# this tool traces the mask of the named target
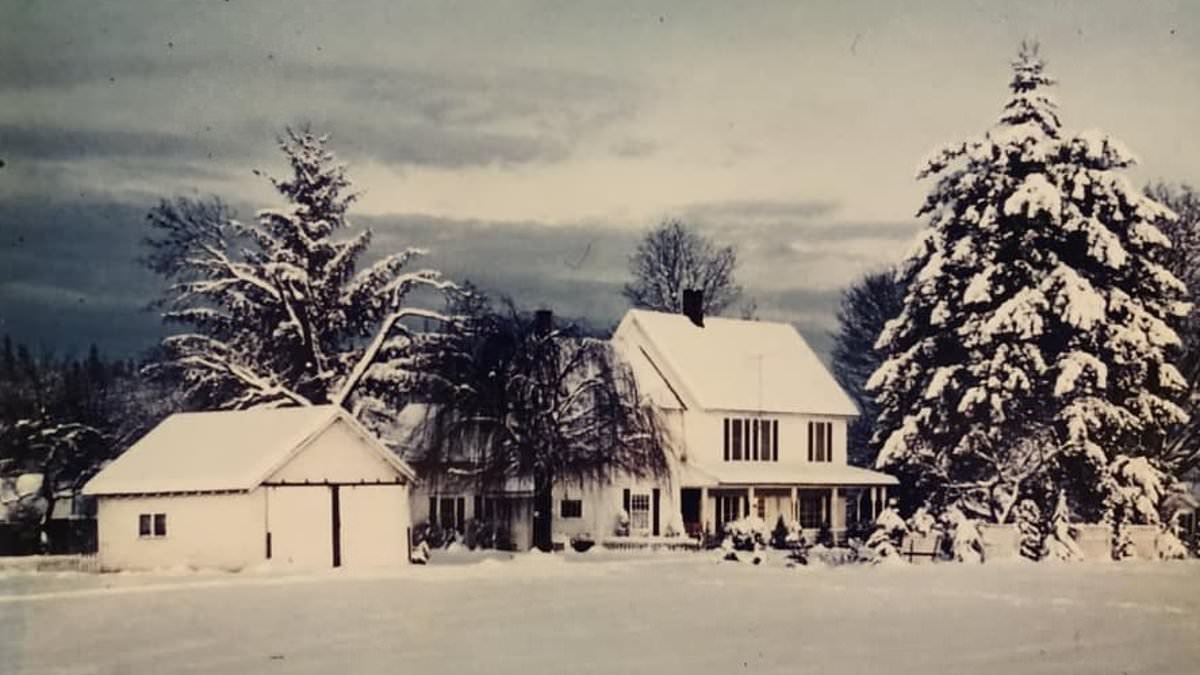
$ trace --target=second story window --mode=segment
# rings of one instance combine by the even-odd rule
[[[723,456],[725,461],[748,461],[771,462],[778,461],[779,443],[779,429],[778,420],[773,420],[754,418],[725,418],[723,430],[724,434],[724,452]]]
[[[808,462],[832,462],[832,422],[815,422],[809,421],[808,426]]]

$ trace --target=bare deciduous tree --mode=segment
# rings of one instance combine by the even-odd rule
[[[853,283],[844,293],[837,314],[839,328],[835,334],[832,355],[834,373],[839,382],[856,401],[861,413],[848,430],[848,458],[853,465],[871,466],[879,448],[870,444],[879,411],[874,397],[865,390],[866,381],[882,363],[882,357],[874,348],[875,343],[887,322],[899,315],[903,305],[905,288],[892,269],[869,273]]]
[[[685,289],[698,289],[703,291],[703,308],[706,315],[718,315],[736,303],[742,297],[742,288],[735,282],[736,252],[732,246],[720,246],[697,232],[682,221],[669,219],[650,230],[638,245],[630,260],[630,267],[634,280],[624,286],[623,295],[636,307],[678,314],[682,309],[682,294]]]

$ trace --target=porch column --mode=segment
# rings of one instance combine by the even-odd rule
[[[845,522],[845,507],[842,503],[841,490],[836,486],[831,488],[830,501],[830,508],[832,512],[830,515],[830,528],[833,534],[835,543],[839,543],[844,538]]]
[[[755,493],[755,489],[752,485],[747,488],[747,506],[746,517],[748,517],[752,514],[757,515]]]
[[[798,487],[793,485],[791,488],[790,493],[791,510],[789,520],[789,527],[791,522],[798,521]]]
[[[831,510],[831,505],[829,505],[827,499],[821,499],[821,511],[820,524],[830,523],[829,513],[830,508]]]
[[[881,497],[881,508],[887,506],[887,486],[885,485],[880,487]]]
[[[707,532],[716,530],[710,530],[709,495],[707,487],[700,487],[700,514],[701,530]]]

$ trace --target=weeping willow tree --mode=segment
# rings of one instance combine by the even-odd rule
[[[571,328],[555,328],[547,311],[530,317],[510,307],[502,313],[488,310],[475,298],[473,309],[458,308],[454,314],[470,317],[457,325],[456,349],[449,350],[442,369],[445,380],[455,383],[427,413],[425,443],[413,461],[427,476],[468,482],[483,492],[504,492],[515,484],[532,485],[534,546],[549,551],[553,485],[560,481],[609,482],[618,476],[662,476],[669,465],[661,422],[651,402],[640,395],[631,373],[607,341],[577,336]]]

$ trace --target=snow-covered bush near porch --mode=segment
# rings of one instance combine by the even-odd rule
[[[769,540],[770,531],[764,520],[756,516],[749,516],[726,523],[725,530],[727,537],[731,542],[735,549],[745,551],[755,550],[756,547],[764,547]]]
[[[880,562],[892,560],[902,560],[900,553],[900,548],[909,532],[908,525],[895,509],[894,504],[890,504],[881,511],[875,522],[875,528],[864,544],[865,552],[873,562]]]

